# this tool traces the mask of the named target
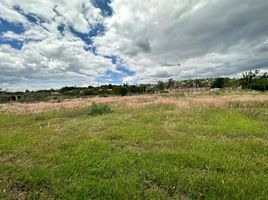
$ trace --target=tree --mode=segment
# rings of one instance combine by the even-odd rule
[[[266,72],[265,72],[262,77],[264,78],[268,78],[268,73]]]
[[[265,91],[268,89],[268,74],[266,73],[265,72],[262,76],[258,76],[254,77],[254,79],[251,84],[251,89]]]
[[[171,79],[168,79],[167,86],[168,89],[173,88],[175,85],[175,80],[174,82],[173,78],[169,78]]]
[[[255,81],[253,81],[257,76],[257,75],[259,72],[259,70],[255,70],[253,73],[251,70],[248,72],[246,72],[242,74],[242,80],[241,78],[242,88],[245,89],[251,89],[251,84]]]
[[[120,95],[122,96],[126,96],[128,93],[128,88],[125,84],[124,86],[121,86],[120,89]]]
[[[195,79],[194,83],[195,81],[195,88],[196,88],[200,87],[201,81],[199,79]]]
[[[108,86],[108,89],[112,89],[113,87],[112,83],[111,85],[110,83]]]
[[[158,81],[157,88],[162,91],[165,89],[165,85],[163,81]]]
[[[223,78],[216,78],[212,84],[212,86],[210,87],[215,88],[224,88],[225,79]]]

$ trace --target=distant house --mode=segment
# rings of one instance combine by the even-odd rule
[[[172,93],[190,93],[201,92],[205,92],[210,90],[210,88],[208,87],[204,87],[194,88],[196,87],[189,88],[185,88],[187,87],[183,88],[182,87],[180,88],[173,88],[169,89],[169,92]]]
[[[53,92],[50,94],[55,95],[59,95],[61,93],[57,92]]]

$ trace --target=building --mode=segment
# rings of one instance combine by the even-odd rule
[[[203,92],[210,91],[210,88],[208,87],[204,87],[194,88],[196,87],[189,88],[185,88],[187,87],[183,88],[182,87],[180,88],[173,88],[169,89],[169,93],[188,93]]]

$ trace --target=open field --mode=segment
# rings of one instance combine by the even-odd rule
[[[140,96],[97,98],[68,100],[58,103],[8,104],[0,105],[0,199],[268,199],[268,93],[217,93],[215,94],[175,95],[168,94],[159,96],[152,95]],[[87,116],[88,107],[93,101],[109,104],[114,112],[101,116]]]

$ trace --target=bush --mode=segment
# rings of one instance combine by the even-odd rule
[[[224,88],[225,84],[225,78],[216,78],[212,84],[211,88]]]
[[[128,93],[128,88],[125,86],[121,87],[120,88],[120,92],[121,96],[126,96]]]
[[[102,104],[98,104],[94,102],[93,102],[89,108],[88,115],[101,115],[106,114],[111,112],[111,110],[109,106],[110,105]]]

